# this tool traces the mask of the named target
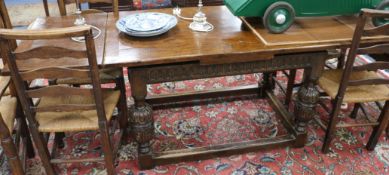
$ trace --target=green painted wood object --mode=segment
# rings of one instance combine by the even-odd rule
[[[225,4],[228,8],[235,16],[254,17],[262,17],[264,25],[271,33],[282,33],[288,29],[293,23],[295,17],[307,17],[324,16],[347,15],[355,14],[359,12],[361,8],[374,8],[386,10],[389,10],[389,0],[281,0],[224,0]],[[389,22],[389,19],[373,19],[374,25],[378,26]]]

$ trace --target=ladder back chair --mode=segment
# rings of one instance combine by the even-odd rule
[[[333,108],[330,114],[330,119],[327,128],[322,150],[326,154],[329,150],[330,143],[334,136],[335,129],[341,127],[351,127],[374,126],[372,133],[366,146],[367,150],[373,150],[378,141],[380,135],[387,125],[389,117],[389,87],[388,89],[389,80],[378,76],[376,71],[382,69],[389,69],[389,60],[375,62],[359,66],[354,66],[354,62],[357,54],[384,54],[389,52],[389,42],[363,47],[360,45],[362,37],[369,36],[374,36],[389,35],[389,23],[378,27],[371,28],[367,28],[366,24],[371,17],[376,17],[389,18],[389,11],[385,11],[366,9],[362,9],[359,15],[352,41],[351,47],[346,61],[344,69],[339,69],[325,70],[319,79],[318,84],[332,100],[332,104]],[[368,102],[375,102],[378,101],[385,101],[385,104],[377,121],[372,123],[354,124],[338,124],[339,119],[338,115],[340,111],[341,104],[344,102],[349,103],[354,103],[358,104]]]
[[[108,174],[115,174],[114,160],[121,141],[114,145],[109,134],[110,126],[119,126],[121,132],[119,132],[120,140],[126,134],[127,118],[126,113],[127,107],[124,94],[119,90],[102,88],[99,77],[99,69],[97,63],[94,43],[91,26],[86,25],[64,28],[37,30],[18,30],[0,29],[0,43],[2,57],[7,60],[11,75],[13,81],[29,125],[29,129],[47,174],[57,174],[54,170],[52,164],[57,163],[70,163],[86,161],[99,162],[105,162],[106,169]],[[49,154],[46,141],[43,137],[43,133],[79,132],[80,131],[96,131],[100,133],[100,136],[104,157],[82,159],[78,158],[72,159],[65,159],[56,158],[55,153],[56,146],[53,152]],[[73,50],[60,47],[46,46],[41,46],[25,51],[14,52],[5,44],[9,39],[26,40],[40,40],[66,38],[70,37],[85,37],[85,44],[82,44],[85,49],[81,50]],[[87,59],[89,64],[87,68],[81,68],[63,67],[60,65],[54,65],[50,67],[40,67],[28,70],[19,70],[17,62],[21,60],[24,61],[32,58],[44,60],[49,59]],[[64,85],[48,85],[33,89],[29,89],[24,85],[28,82],[37,79],[47,79],[70,78],[90,78],[93,86],[92,88],[80,87],[75,87]],[[119,114],[116,118],[112,116],[116,106],[119,110]]]
[[[4,95],[5,92],[10,83],[10,77],[0,76],[0,137],[1,145],[3,149],[1,156],[5,155],[8,159],[8,164],[12,174],[17,175],[24,175],[25,171],[27,158],[31,158],[35,156],[34,151],[27,127],[26,121],[17,98],[9,95]]]
[[[112,12],[113,12],[115,17],[119,17],[119,0],[79,0],[80,3],[88,2],[89,3],[111,3],[112,5]],[[67,15],[66,8],[66,4],[74,3],[77,1],[75,0],[57,0],[59,9],[61,16],[63,16]],[[84,14],[91,13],[99,13],[104,12],[104,11],[96,9],[84,9],[86,10],[82,10],[83,15]]]

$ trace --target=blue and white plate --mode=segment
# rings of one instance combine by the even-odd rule
[[[134,31],[146,32],[149,31],[157,30],[163,28],[167,23],[170,18],[167,14],[161,13],[150,12],[146,13],[138,13],[127,16],[122,19],[127,23],[125,25],[127,29]]]
[[[172,28],[177,24],[177,20],[176,17],[168,14],[160,13],[156,13],[150,12],[148,13],[142,13],[130,15],[120,19],[116,22],[116,27],[122,32],[127,34],[131,36],[143,37],[147,37],[159,35],[164,33],[168,31]]]

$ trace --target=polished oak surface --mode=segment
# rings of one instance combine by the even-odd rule
[[[193,32],[188,27],[190,21],[178,19],[178,25],[168,32],[159,36],[147,38],[140,38],[128,36],[118,31],[115,26],[116,19],[110,14],[108,18],[107,41],[106,47],[105,62],[106,65],[117,64],[124,66],[130,67],[142,65],[180,62],[195,61],[199,61],[207,64],[211,62],[220,62],[222,58],[224,62],[233,62],[246,61],[250,59],[268,59],[266,58],[258,58],[258,56],[250,54],[261,44],[250,31],[241,32],[241,21],[230,13],[227,8],[220,6],[216,7],[205,7],[204,10],[208,17],[209,22],[216,26],[212,32]],[[183,16],[191,17],[196,12],[196,8],[182,8]],[[128,11],[124,12],[120,12],[120,17],[124,17],[128,15],[145,11]],[[148,10],[146,11],[155,11],[172,14],[172,10],[170,7],[166,9]],[[230,56],[234,54],[244,54],[246,57]]]
[[[273,34],[269,33],[267,29],[264,28],[260,19],[256,18],[241,18],[249,27],[258,38],[267,46],[275,46],[284,47],[296,45],[304,45],[333,44],[337,42],[351,43],[351,39],[353,35],[355,29],[355,25],[357,21],[357,16],[338,16],[336,17],[325,17],[303,18],[297,19],[290,29],[288,29],[285,33],[281,34]],[[373,37],[367,37],[363,39],[367,42],[370,40],[388,40],[389,38],[388,36],[377,36]],[[366,24],[368,28],[372,28],[373,26],[370,22]]]
[[[267,34],[265,42],[257,36],[250,28],[255,30],[259,27],[249,23],[245,24],[245,20],[241,21],[238,17],[233,16],[225,6],[211,6],[209,7],[204,7],[204,11],[207,15],[208,21],[214,25],[215,29],[209,33],[191,31],[188,26],[191,22],[179,19],[178,25],[166,33],[159,36],[144,38],[131,37],[119,32],[116,28],[115,24],[117,20],[112,13],[108,13],[108,17],[104,14],[93,14],[85,15],[88,23],[96,26],[105,31],[95,42],[96,46],[98,63],[107,67],[132,67],[191,62],[198,62],[203,65],[234,63],[272,59],[276,55],[323,51],[331,49],[350,47],[351,41],[351,37],[354,23],[352,18],[343,22],[336,22],[329,20],[314,20],[310,19],[298,20],[294,28],[284,34]],[[33,29],[60,27],[64,27],[73,25],[74,16],[67,16],[65,17],[57,17],[39,18],[29,27]],[[19,49],[26,49],[44,44],[51,45],[55,45],[58,43],[66,43],[69,49],[77,49],[84,46],[81,44],[68,39],[45,42],[22,42]],[[167,13],[171,14],[172,8],[141,11],[124,11],[120,12],[120,17],[124,17],[131,14],[150,11]],[[67,62],[58,62],[58,64],[69,66],[83,66],[87,63],[69,59]],[[361,43],[375,43],[389,40],[389,38],[378,37],[378,38],[363,39]],[[182,8],[182,15],[190,17],[195,13],[197,8]],[[25,63],[29,66],[37,63]],[[302,37],[295,37],[299,35]]]
[[[214,30],[208,33],[196,32],[191,31],[188,26],[191,22],[180,19],[177,26],[165,34],[156,37],[146,38],[138,38],[128,36],[119,32],[114,25],[117,19],[111,14],[108,17],[107,42],[106,46],[105,61],[105,66],[117,66],[130,67],[165,64],[189,62],[193,61],[202,64],[220,64],[253,61],[270,59],[277,55],[293,53],[298,53],[322,51],[333,49],[349,47],[351,43],[351,39],[356,17],[350,17],[342,22],[327,18],[319,19],[304,19],[296,21],[295,28],[284,34],[266,34],[266,40],[261,39],[255,32],[259,26],[253,26],[249,23],[244,23],[237,17],[233,16],[225,6],[215,6],[213,7],[205,7],[204,11],[207,15],[207,20],[215,26]],[[374,43],[389,40],[389,38],[376,37],[374,38],[364,38],[362,42],[367,43]],[[183,16],[191,16],[196,12],[196,8],[182,8]],[[167,13],[171,13],[171,9],[147,10]],[[121,12],[120,17],[139,12],[141,11],[133,11],[131,12]]]

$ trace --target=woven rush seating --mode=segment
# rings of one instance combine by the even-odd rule
[[[371,85],[351,86],[346,89],[345,95],[342,101],[348,103],[353,103],[357,102],[359,103],[363,102],[382,101],[389,100],[389,88],[385,85],[377,85],[373,84]],[[334,70],[326,70],[322,75],[318,81],[319,86],[333,99],[335,98],[338,93],[338,90],[340,85],[341,77],[344,70],[336,69]],[[370,79],[379,78],[376,72],[370,71],[362,71],[360,72],[353,72],[350,76],[350,80],[357,80]]]
[[[86,111],[59,112],[38,112],[36,115],[36,119],[40,125],[39,127],[39,131],[44,132],[69,132],[91,130],[99,130],[98,119],[97,115],[96,110],[88,110]],[[41,98],[40,102],[38,107],[47,107],[52,106],[56,104],[90,104],[94,102],[93,97],[73,96],[67,96],[58,98],[48,97]],[[119,90],[103,90],[103,96],[107,122],[111,120],[113,112],[119,100],[120,94]]]

